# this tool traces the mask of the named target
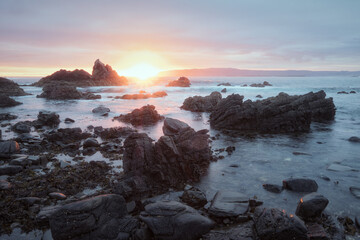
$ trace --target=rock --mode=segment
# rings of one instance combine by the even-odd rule
[[[254,83],[249,86],[251,87],[259,87],[272,86],[269,82],[265,81],[262,83],[256,83],[258,84]]]
[[[124,77],[123,76],[119,76],[115,70],[113,70],[111,66],[107,64],[102,63],[99,59],[97,59],[94,64],[92,72],[93,84],[97,86],[119,86],[126,85],[128,84],[128,80]]]
[[[41,79],[37,82],[32,85],[39,87],[43,87],[45,85],[51,83],[49,84],[56,83],[54,84],[63,83],[72,84],[72,85],[81,87],[88,86],[92,86],[91,81],[91,75],[85,71],[81,69],[81,70],[77,69],[73,71],[69,71],[62,69],[52,74]]]
[[[55,205],[53,206],[48,206],[41,208],[40,212],[37,214],[36,219],[39,222],[47,222],[47,224],[52,214],[53,214],[63,206],[61,205]]]
[[[71,164],[63,160],[60,160],[60,168],[65,168],[69,166],[71,166]]]
[[[141,213],[140,218],[150,229],[153,232],[155,239],[190,240],[194,240],[198,239],[203,235],[209,232],[214,225],[214,223],[208,218],[199,214],[197,211],[192,208],[175,201],[171,201],[167,202],[158,202],[146,205],[145,207],[145,211]]]
[[[31,129],[31,125],[32,123],[28,121],[22,121],[20,122],[19,122],[12,126],[12,130],[15,132],[20,133],[30,133]]]
[[[9,113],[0,113],[0,122],[4,121],[8,121],[16,119],[18,117],[15,115],[13,115]]]
[[[215,195],[209,208],[209,214],[213,216],[218,218],[233,217],[237,217],[238,215],[242,215],[246,213],[249,207],[249,198],[242,194],[237,192],[223,191],[218,191]]]
[[[304,223],[300,219],[295,216],[286,214],[285,212],[278,209],[273,208],[269,209],[265,208],[266,209],[256,208],[254,218],[255,226],[255,230],[260,240],[270,240],[274,239],[279,240],[288,240],[292,239],[301,240],[308,240],[307,229]]]
[[[360,188],[358,187],[351,186],[350,188],[349,186],[349,189],[352,195],[355,196],[355,197],[360,199]]]
[[[348,141],[353,142],[360,143],[360,138],[355,136],[353,136],[349,138]]]
[[[228,82],[224,83],[221,83],[216,86],[233,86]]]
[[[22,104],[21,102],[18,102],[6,95],[0,94],[0,108],[11,107],[16,106]]]
[[[60,100],[81,99],[85,99],[89,100],[94,99],[98,99],[102,97],[99,95],[95,95],[91,93],[82,93],[76,89],[76,86],[67,83],[63,83],[61,82],[59,83],[52,83],[44,85],[43,89],[43,93],[37,96],[39,98],[44,98],[52,100]]]
[[[9,182],[5,180],[0,180],[0,190],[8,190],[12,188],[12,184]]]
[[[106,107],[102,106],[100,106],[98,107],[93,109],[92,112],[93,113],[101,115],[109,114],[107,113],[110,112],[110,109]]]
[[[243,102],[244,97],[237,94],[230,95],[221,101],[212,112],[210,116],[210,126],[219,130],[233,130],[247,132],[274,133],[307,132],[310,130],[310,125],[311,121],[322,122],[333,120],[335,113],[335,107],[332,98],[325,98],[326,94],[323,90],[315,93],[311,92],[304,95],[294,96],[290,96],[282,92],[277,96],[254,102],[250,100]]]
[[[0,95],[13,96],[19,96],[30,95],[26,93],[25,93],[23,89],[19,87],[20,86],[16,83],[8,79],[1,77],[0,78]]]
[[[190,87],[191,84],[188,78],[185,77],[181,77],[177,80],[175,80],[170,82],[165,86],[170,87]]]
[[[290,179],[283,180],[283,188],[287,189],[288,190],[299,192],[316,192],[318,187],[316,181],[309,179],[294,179],[290,178]]]
[[[191,128],[190,127],[190,126],[184,122],[181,121],[176,119],[170,118],[166,118],[164,122],[163,129],[164,135],[171,136],[173,136],[185,131]]]
[[[356,94],[356,91],[351,91],[348,93],[352,94]]]
[[[135,126],[143,126],[152,125],[165,118],[159,114],[158,113],[155,109],[155,105],[147,105],[135,110],[134,110],[130,113],[125,115],[121,115],[117,117],[114,118],[114,119],[128,123],[130,123]]]
[[[340,172],[347,171],[354,171],[356,170],[350,167],[339,164],[334,163],[330,165],[327,169],[327,170],[332,171]]]
[[[58,126],[60,122],[60,118],[58,114],[54,112],[46,111],[40,111],[37,117],[39,118],[33,122],[36,128],[40,128],[44,126],[53,127],[54,127]]]
[[[99,142],[95,139],[93,138],[89,138],[85,140],[83,144],[83,146],[84,148],[95,147],[95,148],[100,146]]]
[[[73,123],[76,121],[70,118],[65,118],[64,122],[67,124]]]
[[[256,98],[264,98],[260,95],[256,95]]]
[[[167,96],[167,93],[164,91],[159,91],[151,94],[149,93],[130,94],[126,94],[120,97],[115,97],[115,99],[119,99],[117,98],[128,100],[144,99],[153,98],[158,98]]]
[[[137,220],[127,216],[126,203],[122,196],[114,194],[109,194],[105,195],[101,195],[83,200],[67,204],[63,206],[50,216],[50,227],[54,240],[63,239],[116,239],[119,235],[129,237],[132,230],[138,226],[138,222]]]
[[[211,112],[214,108],[215,110],[216,105],[221,101],[222,97],[221,93],[217,92],[212,92],[209,96],[201,97],[202,96],[197,96],[186,98],[181,107],[181,109],[188,110],[194,112]]]
[[[61,129],[54,130],[44,133],[44,139],[45,139],[50,142],[56,143],[57,142],[61,142],[65,144],[68,144],[80,141],[84,139],[88,138],[92,135],[91,134],[86,132],[82,132],[81,128],[59,128]]]
[[[205,194],[199,189],[195,187],[191,187],[191,188],[185,190],[181,197],[181,200],[185,203],[192,207],[197,208],[201,208],[207,203],[207,199]]]
[[[329,202],[329,200],[322,195],[317,193],[310,193],[301,198],[297,206],[296,212],[295,214],[303,219],[307,219],[311,218],[320,217],[324,209],[325,209]]]
[[[49,197],[59,200],[64,200],[68,197],[64,194],[59,192],[51,192],[50,194],[49,192]]]
[[[283,187],[279,185],[271,184],[263,184],[263,188],[268,191],[270,192],[277,193],[281,193],[283,191]]]
[[[28,157],[27,155],[23,155],[25,156],[20,156],[15,158],[10,161],[9,165],[13,165],[24,166],[29,164]]]
[[[126,137],[132,134],[133,133],[137,132],[137,131],[129,127],[117,127],[109,128],[95,127],[94,130],[95,133],[103,139],[112,139],[122,137]]]
[[[224,87],[221,91],[222,93],[226,93],[227,91],[226,87],[225,89]]]
[[[229,228],[217,230],[212,230],[201,238],[204,240],[220,240],[218,239],[225,240],[252,240],[256,238],[253,235],[253,225],[252,221],[244,224],[233,226]]]
[[[348,92],[344,91],[341,91],[337,92],[337,94],[350,94]]]
[[[41,203],[42,199],[37,197],[25,197],[21,198],[18,198],[15,200],[20,201],[24,203],[29,206],[31,206],[38,203]]]
[[[359,230],[360,228],[360,217],[356,216],[355,219],[355,224]]]
[[[20,148],[19,144],[15,141],[7,141],[3,142],[0,142],[0,155],[3,154],[12,154],[17,152],[21,149]]]
[[[307,225],[308,231],[308,235],[310,240],[330,240],[333,238],[330,238],[328,234],[326,232],[324,228],[320,224],[316,223],[308,223]],[[333,239],[337,239],[339,238],[335,238]]]
[[[23,171],[23,167],[22,166],[10,165],[4,165],[0,166],[0,176],[5,175],[14,175],[22,171]]]
[[[283,180],[283,186],[285,189],[297,192],[316,192],[318,188],[318,185],[315,180],[308,179],[294,178],[295,179],[290,178],[290,179]]]

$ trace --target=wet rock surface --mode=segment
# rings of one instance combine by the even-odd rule
[[[19,151],[20,149],[20,148],[19,144],[15,141],[3,141],[5,142],[0,142],[0,154],[2,155],[6,155],[15,153]]]
[[[304,95],[294,96],[290,96],[282,92],[277,96],[253,102],[251,100],[243,101],[244,97],[237,94],[233,94],[222,100],[216,107],[210,116],[210,123],[213,128],[224,130],[233,130],[245,132],[276,133],[306,132],[310,130],[310,124],[312,121],[319,122],[326,122],[334,119],[335,111],[335,107],[332,98],[325,98],[326,94],[323,90],[315,93],[311,92]]]
[[[283,186],[278,185],[274,184],[263,184],[263,188],[268,191],[270,192],[277,193],[281,193],[283,190]]]
[[[143,92],[136,94],[126,94],[120,97],[119,96],[120,99],[131,100],[142,99],[155,98],[159,98],[167,96],[167,93],[164,91],[157,91],[159,92],[149,93]],[[114,97],[117,98],[119,97]]]
[[[174,201],[169,201],[167,202],[158,202],[146,205],[145,207],[145,211],[140,214],[140,219],[145,222],[154,235],[155,239],[192,240],[196,240],[204,234],[208,233],[214,225],[214,222],[208,218],[199,214],[197,211],[190,207]]]
[[[30,95],[26,93],[25,92],[22,88],[20,88],[18,84],[13,81],[6,78],[0,77],[0,95],[13,96],[19,96]]]
[[[215,195],[209,208],[209,214],[213,216],[218,218],[233,217],[237,217],[237,216],[245,214],[248,210],[249,206],[249,198],[243,194],[236,192],[222,191],[218,191]]]
[[[330,201],[322,195],[317,193],[310,193],[301,198],[298,204],[295,214],[303,219],[307,219],[312,218],[319,217]]]
[[[250,87],[262,87],[260,88],[268,86],[272,86],[269,82],[265,81],[262,83],[256,83],[250,84]]]
[[[349,138],[348,141],[356,143],[360,143],[360,138],[355,136],[353,136]]]
[[[170,87],[190,87],[191,84],[189,79],[185,77],[181,77],[179,78],[177,79],[179,80],[175,80],[170,82],[165,86]]]
[[[181,200],[188,205],[192,207],[197,209],[203,207],[206,203],[207,205],[207,199],[205,194],[199,189],[195,187],[187,186],[188,188],[185,189],[181,197]]]
[[[107,64],[102,63],[99,59],[97,59],[94,64],[92,72],[93,84],[97,86],[118,86],[127,85],[128,83],[127,79],[123,76],[119,76],[115,70],[113,70],[111,66]]]
[[[315,180],[310,179],[296,178],[292,178],[284,180],[283,181],[283,185],[284,189],[285,189],[296,192],[316,192],[318,188],[318,185]]]
[[[16,101],[8,96],[3,94],[0,94],[0,108],[11,107],[12,107],[22,104],[21,102]]]
[[[99,99],[102,97],[99,95],[95,95],[91,93],[83,93],[77,90],[76,86],[66,83],[61,82],[59,83],[53,83],[45,84],[43,88],[43,92],[39,95],[36,97],[40,98],[44,98],[52,100],[62,100],[81,99],[85,99],[89,100],[94,99]]]
[[[100,106],[95,108],[92,110],[92,114],[93,113],[104,116],[105,115],[107,115],[110,111],[110,109],[104,106]]]
[[[5,121],[10,121],[15,119],[18,117],[15,115],[13,115],[9,113],[0,113],[0,122]]]
[[[147,105],[137,109],[133,110],[131,113],[119,116],[114,118],[114,119],[128,123],[130,123],[134,126],[143,126],[152,125],[165,118],[159,114],[156,110],[154,105]]]
[[[208,96],[203,97],[201,96],[197,96],[186,98],[181,107],[182,109],[187,110],[194,112],[210,112],[215,109],[216,105],[221,101],[222,97],[221,93],[217,92],[213,92]]]
[[[58,126],[60,122],[60,118],[58,114],[54,112],[46,111],[40,111],[37,117],[37,121],[36,119],[34,122],[35,127],[39,128],[40,127],[46,126],[50,127],[54,127]]]

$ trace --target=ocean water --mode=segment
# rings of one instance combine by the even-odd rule
[[[89,125],[107,127],[127,125],[111,119],[115,116],[131,112],[134,108],[138,108],[147,104],[154,104],[158,112],[165,116],[179,119],[186,122],[196,130],[209,129],[212,136],[219,133],[209,127],[209,114],[203,113],[193,113],[179,109],[185,98],[196,95],[207,96],[213,91],[220,91],[225,86],[217,86],[218,83],[229,82],[234,86],[228,87],[223,97],[233,93],[244,95],[246,99],[257,100],[256,95],[261,94],[264,98],[274,96],[281,92],[285,92],[289,94],[303,94],[313,91],[325,90],[327,97],[332,97],[337,110],[334,123],[326,124],[312,124],[310,133],[299,134],[263,135],[257,135],[251,138],[247,137],[233,137],[221,134],[220,138],[212,142],[213,149],[236,146],[235,152],[231,155],[224,154],[225,158],[211,164],[207,175],[203,177],[198,187],[205,191],[209,200],[219,190],[238,191],[263,201],[265,206],[281,208],[291,213],[295,212],[297,203],[303,194],[286,191],[278,194],[268,192],[263,189],[262,184],[269,183],[281,185],[283,179],[291,177],[302,177],[315,179],[319,186],[318,192],[327,197],[330,202],[326,210],[336,215],[360,216],[360,199],[355,198],[349,191],[350,186],[360,187],[360,144],[347,141],[350,136],[360,136],[360,77],[306,77],[302,78],[286,77],[277,78],[273,77],[210,77],[198,78],[191,78],[192,86],[188,88],[167,88],[163,86],[96,87],[80,88],[81,91],[92,91],[102,95],[102,99],[96,100],[77,100],[59,101],[36,98],[36,95],[41,93],[41,88],[27,86],[23,86],[24,90],[32,95],[13,98],[24,103],[16,107],[0,109],[0,113],[9,112],[18,115],[18,119],[11,121],[12,125],[19,121],[36,119],[38,112],[42,110],[48,110],[58,112],[62,121],[60,127],[80,127],[84,129]],[[164,90],[169,94],[163,98],[140,100],[126,100],[107,98],[130,93],[138,93],[140,89],[151,93],[157,91]],[[162,134],[162,121],[154,126],[150,127],[138,128],[139,132],[146,132],[156,141]],[[107,118],[92,114],[90,110],[101,105],[108,107],[112,110]],[[354,170],[337,172],[327,170],[328,165],[336,163],[351,167]],[[274,86],[262,88],[240,87],[244,84],[258,83],[269,81]],[[18,84],[29,84],[39,79],[34,78],[14,79]],[[7,127],[2,127],[4,139],[9,139],[15,136],[12,132],[6,132]],[[72,124],[65,124],[63,120],[68,117],[73,118],[76,122]],[[338,91],[350,91],[355,90],[358,94],[337,94]],[[101,154],[97,153],[92,159],[98,158],[102,160]],[[309,155],[294,155],[293,152],[301,152]],[[324,180],[322,176],[327,176],[331,181]],[[235,164],[239,167],[230,167]]]

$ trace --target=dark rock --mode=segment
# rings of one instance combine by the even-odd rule
[[[254,235],[253,234],[253,225],[252,221],[251,221],[244,224],[237,225],[230,228],[218,230],[212,230],[201,238],[204,240],[220,240],[218,239],[225,240],[251,240],[255,239]]]
[[[283,187],[279,185],[271,184],[263,184],[263,188],[268,191],[270,192],[277,193],[281,193],[283,191]]]
[[[89,100],[101,99],[101,95],[96,95],[90,92],[85,92],[80,94],[83,96],[80,98],[84,99]]]
[[[53,127],[54,127],[58,126],[60,122],[60,118],[58,114],[54,112],[46,111],[40,111],[37,117],[39,118],[33,122],[36,128],[40,128],[44,126]]]
[[[224,83],[221,83],[216,86],[233,86],[228,82]]]
[[[65,118],[64,122],[68,124],[70,123],[74,123],[76,121],[70,118]]]
[[[41,203],[42,199],[37,197],[22,197],[24,198],[19,198],[15,200],[20,201],[26,204],[26,205],[31,206],[38,203]]]
[[[77,69],[73,71],[69,71],[62,69],[52,74],[41,79],[37,82],[32,85],[39,87],[42,87],[47,84],[52,83],[66,83],[81,87],[86,86],[91,86],[91,75],[85,71],[81,69],[81,70]]]
[[[95,133],[103,139],[112,139],[122,137],[126,137],[133,133],[137,132],[136,130],[129,127],[117,127],[109,128],[95,127],[94,130]]]
[[[282,92],[277,96],[254,102],[250,100],[243,102],[244,97],[237,94],[233,94],[222,100],[216,107],[210,116],[210,123],[212,127],[216,129],[237,130],[237,131],[271,133],[306,132],[310,130],[310,125],[311,121],[324,122],[334,119],[335,109],[332,98],[325,99],[326,94],[323,90],[316,93],[311,92],[307,94],[298,96],[290,96]]]
[[[195,187],[191,187],[191,188],[185,190],[181,197],[181,200],[185,203],[192,207],[197,208],[201,208],[207,203],[207,199],[205,194],[199,189]]]
[[[220,218],[233,217],[237,217],[238,215],[242,215],[246,213],[249,207],[249,198],[242,194],[237,192],[223,191],[218,191],[215,195],[209,208],[209,214],[215,217]]]
[[[294,151],[296,152],[291,153],[296,156],[300,155],[304,155],[311,156],[311,154],[300,152],[298,152]]]
[[[191,128],[190,127],[190,126],[184,122],[181,121],[176,119],[170,118],[166,118],[164,122],[163,129],[162,127],[164,135],[171,136],[177,135],[181,132],[183,132]]]
[[[12,165],[25,166],[30,164],[28,160],[28,156],[26,155],[22,155],[24,156],[20,156],[16,157],[10,161],[9,165]]]
[[[21,102],[18,102],[6,95],[0,94],[0,108],[11,107],[16,106],[22,104]]]
[[[53,130],[44,134],[45,139],[50,142],[62,142],[66,144],[73,143],[90,137],[91,135],[90,133],[82,132],[81,128],[59,128],[61,129]]]
[[[95,148],[100,146],[99,142],[95,139],[93,138],[89,138],[85,140],[83,144],[83,146],[84,148],[95,147]]]
[[[7,190],[12,188],[12,184],[9,182],[5,180],[0,180],[0,190]]]
[[[129,237],[129,233],[139,224],[136,220],[127,216],[126,203],[122,196],[113,194],[109,194],[107,195],[101,195],[91,198],[67,204],[63,206],[50,216],[50,227],[54,240],[61,239],[116,239],[120,233]]]
[[[107,64],[102,63],[99,59],[97,59],[94,64],[92,72],[93,84],[97,86],[119,86],[126,85],[128,84],[128,80],[124,77],[123,76],[119,76],[115,70],[113,70],[111,66]]]
[[[352,186],[350,187],[349,188],[349,189],[352,195],[355,196],[355,197],[360,199],[360,187],[356,187]]]
[[[296,213],[296,215],[304,219],[312,218],[321,216],[321,214],[328,204],[329,200],[322,195],[317,193],[310,193],[301,198],[297,206]]]
[[[13,115],[9,113],[0,113],[0,122],[4,121],[8,121],[16,119],[18,117],[15,115]]]
[[[260,95],[256,95],[256,98],[264,98]]]
[[[12,154],[17,152],[21,149],[20,148],[19,144],[15,141],[6,141],[4,142],[0,142],[0,154]]]
[[[226,87],[225,89],[224,87],[221,91],[222,93],[226,93],[227,91]]]
[[[36,97],[43,98],[54,100],[61,100],[80,99],[88,99],[88,100],[101,98],[101,96],[99,95],[95,95],[91,93],[82,93],[76,89],[76,86],[66,83],[58,82],[60,83],[51,83],[44,85],[43,89],[43,93]]]
[[[201,215],[194,209],[178,202],[171,201],[167,202],[158,202],[146,205],[145,207],[145,211],[141,213],[140,217],[142,221],[144,221],[153,233],[156,239],[189,240],[194,240],[198,239],[203,235],[209,232],[214,225],[212,221],[206,217]]]
[[[53,206],[48,206],[41,208],[41,209],[38,214],[37,213],[36,220],[39,222],[48,222],[51,216],[52,215],[62,207],[62,205],[55,205]]]
[[[68,197],[64,194],[59,192],[51,192],[50,194],[49,192],[49,197],[59,200],[64,200]]]
[[[281,240],[288,240],[292,239],[301,240],[308,240],[307,229],[304,223],[300,219],[295,216],[286,214],[285,212],[278,209],[273,208],[269,209],[265,209],[257,208],[255,212],[254,218],[255,226],[255,230],[260,240],[274,240],[272,239]]]
[[[308,235],[310,240],[332,240],[326,232],[324,228],[320,224],[316,223],[311,223],[307,224],[308,231]]]
[[[23,171],[23,167],[22,166],[10,165],[4,165],[0,166],[0,176],[5,175],[14,175],[22,171]]]
[[[353,136],[349,138],[348,141],[353,142],[360,143],[360,138],[355,136]]]
[[[230,155],[234,152],[236,148],[233,146],[228,146],[228,148],[227,146],[225,150],[228,154],[229,155]]]
[[[1,77],[0,78],[0,95],[13,96],[19,96],[30,95],[26,93],[25,93],[23,89],[19,87],[20,86],[16,83],[8,79]]]
[[[222,97],[221,93],[217,92],[212,92],[209,96],[201,97],[202,96],[197,96],[186,98],[181,107],[181,109],[188,110],[194,112],[211,112],[214,108],[215,110],[216,105],[221,101]]]
[[[170,82],[165,86],[170,87],[190,87],[191,84],[188,78],[185,77],[181,77],[177,80],[175,80]]]
[[[242,87],[247,87],[248,85],[247,84],[243,84]]]
[[[19,122],[12,126],[12,130],[15,132],[20,133],[29,133],[31,131],[31,127],[32,123],[29,121],[22,121],[20,122]]]
[[[307,179],[293,178],[295,179],[290,178],[290,179],[283,180],[283,186],[285,189],[297,192],[316,192],[318,188],[318,185],[315,180]]]
[[[356,94],[356,91],[351,91],[348,93],[352,94]]]
[[[152,125],[165,118],[159,114],[158,113],[155,109],[155,105],[147,105],[135,110],[134,110],[130,113],[125,115],[121,115],[117,117],[114,118],[114,119],[125,122],[130,123],[135,126],[139,126],[143,125],[144,126],[148,125]]]
[[[254,83],[249,86],[254,87],[259,87],[272,86],[269,82],[265,81],[262,83],[256,83],[258,84]]]
[[[98,107],[93,109],[92,112],[93,113],[101,115],[104,115],[108,113],[109,111],[110,113],[110,109],[106,107],[102,106],[100,106]]]
[[[337,92],[337,94],[350,94],[348,92],[344,91],[341,91]]]
[[[120,97],[115,97],[115,99],[119,99],[131,100],[142,99],[155,98],[159,98],[167,96],[167,93],[164,91],[159,91],[151,94],[149,93],[130,94],[126,94]]]

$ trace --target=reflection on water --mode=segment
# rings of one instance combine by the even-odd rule
[[[125,126],[126,124],[111,119],[115,116],[128,113],[147,104],[155,105],[158,112],[164,116],[178,119],[186,122],[196,130],[204,129],[211,129],[208,122],[209,114],[203,113],[193,113],[179,109],[184,99],[190,96],[199,95],[205,96],[214,91],[219,91],[225,87],[216,85],[222,82],[229,82],[236,86],[227,87],[227,92],[223,96],[235,93],[243,94],[246,99],[257,100],[256,95],[261,94],[264,98],[277,95],[280,91],[292,94],[302,94],[313,91],[325,90],[328,96],[333,97],[337,110],[335,121],[331,124],[313,124],[311,133],[296,135],[263,135],[236,137],[221,135],[219,139],[212,142],[213,149],[235,146],[236,150],[232,155],[211,164],[208,175],[204,177],[198,185],[207,192],[209,199],[218,189],[224,189],[242,192],[250,196],[256,196],[268,206],[280,207],[290,212],[295,212],[297,202],[303,194],[284,191],[280,194],[266,192],[262,187],[262,183],[282,184],[282,180],[291,177],[305,177],[315,179],[320,187],[318,191],[330,200],[328,210],[339,214],[360,215],[360,201],[350,194],[349,186],[359,186],[359,171],[328,171],[327,167],[333,163],[339,163],[360,171],[360,145],[346,141],[351,136],[360,136],[360,82],[358,78],[335,77],[323,78],[197,78],[191,79],[193,83],[191,88],[166,88],[162,86],[154,86],[143,89],[135,87],[94,87],[80,89],[84,91],[98,92],[103,98],[98,100],[51,101],[34,97],[41,92],[41,88],[29,87],[24,87],[25,91],[34,95],[14,98],[24,104],[16,107],[5,109],[0,109],[0,112],[12,112],[20,117],[12,122],[27,120],[34,120],[40,110],[48,110],[57,112],[60,116],[62,121],[59,127],[80,127],[84,129],[89,125],[106,127]],[[134,100],[127,100],[108,98],[128,94],[138,93],[140,89],[151,93],[164,90],[168,93],[167,97],[161,98]],[[162,134],[162,121],[154,126],[138,128],[140,132],[148,133],[156,141]],[[121,160],[111,161],[105,158],[99,152],[93,155],[84,157],[85,161],[96,160],[106,160],[116,167],[121,167]],[[90,111],[99,105],[103,105],[111,109],[108,117],[96,116]],[[243,84],[259,83],[265,80],[271,83],[274,87],[257,88],[239,87]],[[5,131],[10,127],[1,127],[5,139],[14,137],[13,133]],[[357,94],[339,95],[335,93],[342,91],[356,90]],[[75,123],[65,124],[63,120],[68,117],[74,119]],[[219,131],[209,130],[212,136],[216,135]],[[323,180],[324,176],[330,177],[330,181]],[[295,155],[294,152],[305,153]],[[201,80],[207,80],[204,84]]]

